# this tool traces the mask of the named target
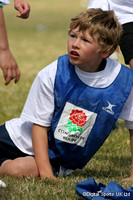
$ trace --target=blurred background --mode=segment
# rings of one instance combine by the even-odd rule
[[[7,86],[4,85],[4,81],[2,76],[2,72],[0,69],[0,124],[7,120],[15,117],[19,117],[21,112],[29,90],[34,79],[36,75],[39,71],[50,63],[57,59],[61,55],[67,53],[67,33],[70,21],[71,18],[80,12],[87,8],[88,0],[69,0],[65,1],[59,0],[36,0],[28,1],[31,7],[31,11],[29,19],[24,20],[16,17],[17,12],[14,8],[14,4],[13,0],[11,0],[11,4],[7,6],[4,6],[4,12],[7,30],[10,48],[13,54],[16,59],[18,64],[21,71],[21,76],[20,80],[16,85],[12,82]]]

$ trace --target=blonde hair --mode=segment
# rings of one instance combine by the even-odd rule
[[[74,29],[78,27],[80,32],[81,31],[84,32],[88,30],[90,35],[94,38],[96,38],[96,39],[99,44],[99,48],[100,46],[99,52],[101,52],[110,51],[110,55],[115,50],[119,43],[120,38],[122,33],[122,27],[118,21],[113,11],[111,10],[107,11],[103,11],[103,10],[99,8],[97,9],[90,9],[86,10],[75,17],[71,19],[70,27],[69,31],[71,32]]]

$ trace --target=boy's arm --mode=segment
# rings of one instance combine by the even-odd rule
[[[15,83],[19,80],[20,74],[20,70],[19,72],[18,66],[9,48],[7,35],[5,23],[4,18],[3,10],[0,6],[0,68],[2,69],[4,78],[5,80],[5,85],[9,84],[12,79],[15,79]]]
[[[14,8],[19,11],[19,14],[17,14],[17,17],[21,18],[26,19],[29,17],[30,11],[30,7],[29,3],[23,0],[14,0]]]
[[[122,179],[122,181],[128,181],[132,180],[133,182],[133,130],[129,130],[130,135],[130,139],[131,151],[131,160],[132,158],[131,164],[130,177],[128,178]]]
[[[48,128],[46,127],[40,126],[36,124],[33,124],[32,131],[32,137],[34,153],[35,155],[35,159],[39,172],[41,178],[51,178],[56,180],[57,178],[54,176],[49,159],[48,150],[48,136],[47,138]]]

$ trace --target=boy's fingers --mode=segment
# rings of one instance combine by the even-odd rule
[[[11,76],[11,70],[10,69],[6,70],[8,69],[4,70],[4,75],[5,81],[5,85],[8,85],[12,79]]]
[[[124,182],[129,181],[133,181],[133,178],[130,177],[128,178],[123,179],[120,181]]]
[[[13,69],[9,68],[8,69],[4,69],[3,72],[4,77],[5,81],[5,85],[8,85],[12,79],[15,79],[14,82],[17,83],[20,77],[20,72],[18,68],[17,69]]]
[[[20,13],[16,15],[16,17],[23,18],[23,19],[27,19],[29,17],[29,13],[23,14],[24,13]]]
[[[29,17],[30,11],[30,7],[28,3],[26,1],[24,4],[17,6],[16,4],[15,9],[19,11],[19,15],[18,13],[16,16],[21,18],[26,19]]]
[[[16,72],[15,81],[13,82],[17,83],[18,82],[20,77],[20,72],[18,68]]]

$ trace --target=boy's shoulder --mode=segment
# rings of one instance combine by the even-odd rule
[[[50,77],[51,77],[55,76],[57,68],[57,60],[55,60],[55,61],[51,63],[45,67],[40,71],[39,72],[37,76],[38,76],[43,80],[45,80],[44,77],[47,77],[45,76]]]
[[[39,71],[36,77],[40,79],[41,79],[42,82],[44,82],[49,79],[54,80],[52,81],[53,83],[56,75],[57,69],[57,68],[59,60],[59,59],[64,58],[64,59],[68,57],[67,53],[66,55],[63,55],[61,56],[56,60],[49,64],[41,70]]]
[[[133,76],[133,69],[130,69],[132,68],[125,66],[127,65],[121,64],[121,68],[123,71],[123,73],[124,71],[126,75],[127,74],[131,76]]]
[[[122,69],[131,73],[133,73],[133,69],[132,69],[129,67],[128,67],[125,65],[121,63],[110,58],[107,58],[107,62],[106,67],[110,68],[110,70],[111,72],[113,68],[115,70],[119,68],[119,70]]]

